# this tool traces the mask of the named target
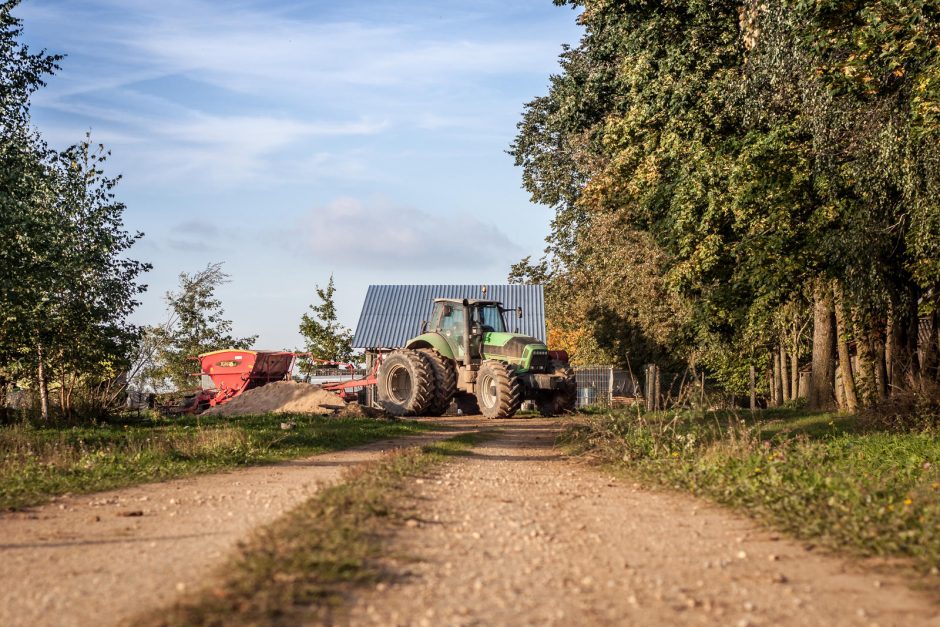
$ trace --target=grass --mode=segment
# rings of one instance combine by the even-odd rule
[[[223,581],[216,587],[170,609],[136,620],[135,624],[169,626],[248,624],[252,625],[313,623],[330,624],[341,622],[344,598],[353,587],[372,584],[389,576],[379,563],[383,553],[383,537],[410,517],[403,500],[405,478],[423,473],[454,456],[465,455],[471,446],[490,434],[469,433],[431,445],[406,449],[388,454],[378,461],[353,468],[342,483],[326,489],[269,526],[262,529],[243,545],[237,558],[221,570]]]
[[[38,427],[22,424],[0,427],[0,509],[17,509],[40,504],[58,495],[85,493],[249,465],[264,464],[297,457],[342,449],[376,440],[413,434],[433,427],[409,421],[392,422],[361,418],[338,418],[303,415],[270,414],[239,417],[193,417],[114,420],[93,426],[68,428]],[[281,423],[289,421],[296,425],[290,430],[281,430]]]
[[[930,431],[890,432],[867,429],[853,416],[792,410],[772,410],[755,414],[707,413],[614,414],[587,417],[567,434],[568,441],[579,451],[596,456],[655,484],[686,490],[743,511],[796,536],[866,556],[896,556],[913,558],[918,566],[935,573],[940,569],[940,436]]]

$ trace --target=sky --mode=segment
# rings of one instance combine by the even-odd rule
[[[299,318],[316,299],[315,288],[334,276],[340,321],[354,329],[368,285],[392,283],[505,283],[510,265],[522,257],[541,254],[553,211],[530,202],[508,150],[525,102],[545,94],[563,44],[576,44],[581,34],[572,8],[554,6],[551,0],[370,1],[26,0],[17,9],[28,45],[67,55],[58,73],[32,99],[33,122],[51,145],[62,148],[81,140],[86,133],[112,150],[107,173],[123,175],[116,194],[126,204],[125,227],[145,234],[128,256],[154,264],[143,280],[149,286],[132,321],[152,325],[166,320],[164,294],[177,285],[178,276],[220,261],[232,279],[218,293],[238,336],[259,335],[256,348],[300,348]]]

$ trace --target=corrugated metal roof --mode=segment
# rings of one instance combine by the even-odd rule
[[[401,347],[409,339],[419,334],[422,321],[430,319],[434,298],[480,299],[484,298],[499,301],[507,308],[523,307],[523,316],[521,320],[507,313],[507,324],[512,331],[518,327],[520,333],[545,341],[546,337],[543,287],[539,285],[487,285],[487,295],[483,295],[480,285],[372,285],[368,289],[358,324],[354,335],[353,346],[361,349]]]

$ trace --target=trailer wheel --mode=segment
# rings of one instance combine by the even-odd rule
[[[476,397],[482,414],[487,418],[508,418],[514,416],[521,406],[523,394],[522,383],[516,375],[514,369],[509,364],[495,360],[484,360],[477,374],[476,387]]]
[[[564,362],[552,361],[553,374],[565,376],[565,382],[561,388],[548,392],[543,392],[536,400],[540,414],[544,416],[553,416],[564,414],[575,413],[577,400],[577,385],[573,369]]]
[[[434,393],[431,402],[426,411],[428,416],[441,416],[449,407],[453,399],[456,389],[456,372],[453,364],[436,350],[429,348],[418,349],[427,359],[432,371],[434,383]]]
[[[418,351],[406,349],[400,349],[391,352],[384,358],[377,372],[377,388],[379,404],[390,414],[397,416],[409,416],[418,415],[426,411],[433,398],[434,385],[431,367],[426,356]]]

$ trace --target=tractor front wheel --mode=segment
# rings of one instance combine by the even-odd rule
[[[400,349],[391,352],[383,360],[377,372],[377,389],[379,404],[390,414],[396,416],[410,416],[419,415],[426,411],[432,402],[434,394],[434,377],[431,366],[426,356],[417,350]]]
[[[516,375],[514,369],[509,364],[495,360],[486,360],[481,365],[477,374],[476,385],[476,396],[482,415],[487,418],[511,418],[519,409],[523,399],[522,383]]]

